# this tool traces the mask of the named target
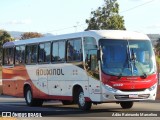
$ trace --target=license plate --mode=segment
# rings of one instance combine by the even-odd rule
[[[138,95],[136,94],[133,94],[129,95],[129,98],[138,98]]]

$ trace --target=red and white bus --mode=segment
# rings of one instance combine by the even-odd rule
[[[150,39],[145,35],[141,33],[117,30],[99,30],[97,31],[86,31],[77,33],[30,39],[10,42],[5,43],[3,46],[3,86],[3,94],[20,97],[24,97],[28,106],[41,106],[45,100],[60,100],[64,104],[68,104],[77,103],[80,109],[85,110],[90,110],[92,103],[95,104],[111,102],[120,103],[121,107],[125,109],[132,107],[135,101],[150,100],[155,100],[157,88],[157,78],[155,57],[152,45]]]

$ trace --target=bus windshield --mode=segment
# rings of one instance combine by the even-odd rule
[[[154,73],[155,71],[156,73],[155,60],[154,55],[151,43],[149,40],[114,40],[104,39],[100,39],[101,53],[101,61],[102,71],[106,74],[118,76],[146,76]]]

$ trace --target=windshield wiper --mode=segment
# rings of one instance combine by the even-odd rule
[[[136,67],[138,63],[139,67],[143,74],[143,77],[146,78],[148,77],[146,73],[144,71],[140,63],[138,61],[134,63],[135,67]]]

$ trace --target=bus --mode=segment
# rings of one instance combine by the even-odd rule
[[[47,100],[59,100],[65,105],[74,104],[78,104],[78,107],[83,110],[90,110],[92,105],[92,104],[109,103],[118,103],[124,109],[132,108],[134,102],[149,100],[155,100],[157,89],[157,71],[154,51],[150,39],[145,34],[123,30],[90,30],[92,31],[87,31],[68,34],[22,40],[8,42],[3,45],[3,59],[2,74],[3,94],[18,97],[24,97],[27,105],[30,106],[42,106],[43,102]]]

